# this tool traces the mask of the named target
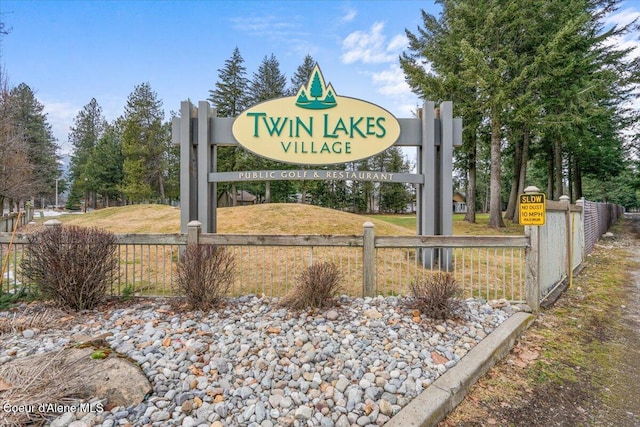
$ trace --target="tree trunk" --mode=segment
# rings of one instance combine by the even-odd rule
[[[576,160],[574,163],[574,190],[575,200],[579,200],[583,197],[582,186],[582,178],[581,169],[578,161]]]
[[[507,207],[504,218],[513,221],[515,217],[518,198],[518,192],[520,175],[520,171],[522,159],[522,148],[523,142],[518,138],[515,143],[515,147],[513,169],[513,176],[511,180],[511,186],[508,204]]]
[[[548,157],[547,162],[548,169],[547,178],[547,197],[550,201],[554,199],[554,187],[553,183],[554,175],[553,147],[554,146],[550,145],[547,157]]]
[[[164,184],[162,175],[160,175],[159,178],[159,188],[160,192],[161,202],[163,205],[165,202],[165,197]]]
[[[518,194],[523,194],[526,187],[526,182],[527,166],[529,158],[528,157],[529,148],[531,136],[529,130],[525,128],[523,135],[523,142],[522,149],[521,164],[519,172]],[[516,208],[514,214],[513,223],[518,225],[519,221],[519,207],[516,202]]]
[[[572,158],[570,153],[568,153],[567,158],[568,156],[567,163],[567,177],[568,185],[567,187],[569,195],[570,201],[576,200],[574,199],[573,184],[573,165]]]
[[[466,197],[467,211],[465,215],[465,221],[472,223],[476,223],[476,197],[477,181],[476,146],[475,135],[474,137],[468,157],[468,179]]]
[[[489,227],[494,228],[504,228],[505,224],[502,217],[501,186],[501,125],[499,119],[495,116],[499,115],[494,110],[491,128],[491,139],[490,170],[491,174],[490,179],[490,202]]]
[[[559,197],[564,194],[563,187],[563,179],[562,156],[562,144],[559,138],[554,141],[554,155],[553,159],[554,163],[554,170],[555,174],[554,178],[556,191],[554,193],[555,197],[554,200],[559,200]]]

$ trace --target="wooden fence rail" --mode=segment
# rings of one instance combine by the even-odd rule
[[[296,276],[305,268],[319,261],[332,261],[341,271],[345,282],[344,293],[353,296],[400,295],[409,293],[409,284],[428,279],[434,270],[449,271],[461,286],[464,298],[507,299],[513,302],[525,302],[536,312],[541,302],[560,284],[569,281],[586,256],[584,235],[589,223],[584,217],[585,211],[580,204],[571,206],[566,199],[561,202],[548,202],[545,226],[526,226],[524,236],[376,236],[373,223],[364,223],[362,235],[251,235],[202,233],[200,222],[191,221],[186,234],[116,234],[120,257],[120,273],[111,286],[111,294],[115,296],[127,293],[150,296],[175,296],[180,294],[175,279],[176,267],[183,248],[189,243],[219,245],[231,251],[236,259],[236,279],[231,294],[262,293],[271,296],[282,296],[294,285]],[[27,235],[16,234],[11,252],[7,249],[11,233],[0,232],[0,263],[7,263],[7,274],[2,279],[2,292],[12,292],[30,285],[21,272],[20,265],[27,243]],[[58,220],[49,220],[44,225],[54,227],[62,225]]]

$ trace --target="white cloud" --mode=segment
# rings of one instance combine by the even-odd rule
[[[348,23],[353,21],[357,15],[357,10],[353,8],[346,6],[344,9],[344,14],[341,18],[340,21],[343,23]]]
[[[378,92],[384,95],[393,96],[402,96],[411,94],[411,90],[405,79],[404,74],[397,63],[391,65],[389,68],[380,72],[373,72],[371,76],[373,84],[378,87]]]
[[[634,29],[625,34],[615,37],[608,41],[608,45],[615,46],[617,49],[628,50],[627,57],[629,61],[640,57],[640,34],[636,26]],[[626,8],[606,17],[604,21],[605,26],[618,26],[618,28],[626,26],[636,20],[640,21],[640,11],[630,7]],[[640,97],[636,97],[628,102],[624,107],[629,108],[637,112],[640,111]],[[624,131],[628,137],[630,132],[636,133],[638,129],[628,129]],[[636,91],[638,90],[638,86],[636,86]]]
[[[387,43],[386,38],[383,32],[384,28],[384,23],[380,22],[376,22],[371,27],[369,31],[356,31],[351,33],[343,40],[342,45],[343,53],[341,57],[343,63],[349,64],[354,63],[359,61],[366,64],[372,64],[387,63],[396,61],[399,53],[402,49],[406,47],[407,41],[403,35],[397,35],[392,38],[391,42]]]
[[[387,51],[390,52],[397,53],[403,50],[407,47],[408,43],[408,40],[406,36],[402,34],[395,35],[387,47]]]
[[[625,8],[627,9],[620,10],[613,14],[608,16],[604,21],[604,25],[613,25],[624,26],[629,24],[635,20],[640,18],[640,11],[637,11],[631,8]]]
[[[70,128],[73,124],[73,120],[74,118],[82,107],[75,106],[68,102],[63,102],[48,100],[40,100],[44,107],[43,111],[47,116],[47,121],[51,126],[53,135],[57,140],[62,152],[70,152],[71,148],[67,141]]]
[[[630,49],[629,57],[633,58],[640,57],[640,36],[636,26],[636,29],[609,40],[609,44],[616,46],[621,49]],[[630,25],[634,21],[640,21],[640,11],[636,10],[633,8],[626,8],[606,17],[603,24],[607,27],[616,26],[619,28]]]

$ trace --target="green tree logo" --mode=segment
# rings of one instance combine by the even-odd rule
[[[306,109],[318,110],[332,108],[336,106],[335,91],[331,85],[332,84],[326,85],[321,71],[318,65],[316,64],[313,70],[309,81],[306,86],[304,85],[300,87],[297,95],[296,106]]]

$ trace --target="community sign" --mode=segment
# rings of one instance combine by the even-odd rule
[[[317,64],[313,70],[308,83],[300,87],[296,96],[286,97],[260,103],[246,110],[235,119],[232,129],[233,135],[240,145],[257,155],[281,162],[297,164],[319,165],[345,163],[370,157],[383,151],[392,146],[400,137],[400,125],[397,119],[385,109],[369,102],[349,97],[338,96],[331,84],[326,84],[320,68]]]

